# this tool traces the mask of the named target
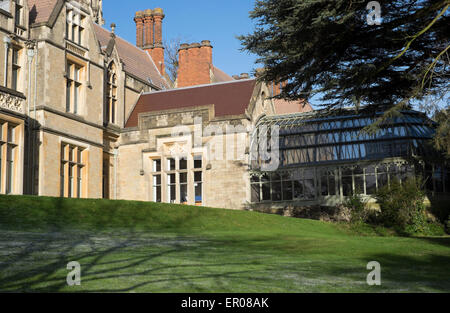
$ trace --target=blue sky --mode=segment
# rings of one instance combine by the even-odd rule
[[[192,1],[180,0],[132,0],[128,1],[106,0],[103,4],[105,27],[109,29],[111,22],[117,23],[116,34],[135,44],[135,24],[133,20],[136,11],[160,7],[164,10],[165,16],[163,23],[163,39],[179,38],[188,43],[199,42],[203,40],[210,40],[213,46],[213,64],[230,75],[244,73],[250,73],[256,67],[255,62],[256,56],[240,51],[240,42],[236,39],[237,35],[247,34],[252,32],[254,28],[254,23],[249,17],[249,13],[254,7],[254,0],[229,0],[225,1],[211,0],[196,0]]]

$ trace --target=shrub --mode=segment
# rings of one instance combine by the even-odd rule
[[[438,224],[427,222],[426,209],[424,204],[425,196],[425,192],[423,186],[423,180],[419,178],[410,178],[401,183],[396,180],[391,182],[390,187],[386,186],[379,189],[376,198],[380,206],[380,219],[384,226],[391,227],[402,233],[411,234],[421,234],[436,233],[436,228],[443,229]]]
[[[366,207],[366,201],[358,194],[353,194],[351,197],[347,198],[346,202],[344,204],[346,208],[350,210],[350,222],[353,223],[362,223],[366,222],[368,215]]]

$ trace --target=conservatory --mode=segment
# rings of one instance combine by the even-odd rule
[[[405,111],[400,115],[382,123],[375,132],[364,132],[363,128],[373,123],[382,113],[357,113],[353,110],[341,110],[326,115],[315,112],[263,117],[259,121],[252,137],[250,171],[252,203],[297,202],[301,205],[334,205],[343,201],[344,197],[354,194],[361,194],[369,197],[375,194],[380,187],[390,184],[395,178],[401,182],[411,176],[420,175],[424,177],[427,189],[434,195],[450,193],[450,171],[443,166],[443,158],[431,147],[430,140],[434,133],[436,124],[418,111]],[[277,159],[277,167],[267,170],[265,165],[273,161],[275,155]],[[278,136],[274,135],[274,129],[278,129]]]

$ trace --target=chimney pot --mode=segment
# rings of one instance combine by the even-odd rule
[[[143,16],[147,17],[152,16],[153,12],[151,9],[147,9],[143,12]]]
[[[249,78],[249,74],[247,73],[241,73],[240,75],[240,79],[248,79]]]
[[[180,46],[179,50],[184,49],[185,49],[189,48],[189,44],[187,43],[182,43]]]
[[[142,11],[138,11],[135,13],[135,17],[138,18],[140,18],[144,16],[144,12]]]
[[[212,47],[211,44],[212,43],[208,40],[203,40],[202,42],[201,40],[201,45],[204,46],[208,46]]]
[[[238,75],[233,75],[232,77],[236,80],[240,80],[240,76]]]
[[[153,15],[160,15],[164,16],[164,13],[162,8],[155,8],[153,11]]]

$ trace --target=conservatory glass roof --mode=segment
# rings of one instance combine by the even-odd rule
[[[435,131],[436,123],[427,118],[425,114],[415,111],[403,111],[400,115],[383,122],[375,133],[367,133],[362,129],[371,124],[384,113],[380,112],[370,114],[364,113],[357,113],[352,110],[343,110],[326,115],[315,112],[263,117],[258,123],[252,138],[252,168],[257,168],[264,161],[261,157],[261,146],[269,151],[273,150],[278,142],[280,166],[284,167],[288,166],[323,163],[378,159],[393,157],[403,157],[436,153],[433,149],[429,149],[429,142]],[[277,141],[270,139],[274,126],[279,126],[279,137]]]

